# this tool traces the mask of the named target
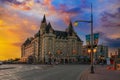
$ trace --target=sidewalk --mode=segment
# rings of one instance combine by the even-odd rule
[[[79,80],[120,80],[120,71],[116,70],[112,70],[111,68],[111,70],[106,68],[108,67],[106,66],[97,65],[96,67],[95,65],[95,73],[93,74],[90,73],[90,68],[88,71],[84,72],[84,74],[83,74],[81,79]],[[83,76],[84,75],[84,79]]]

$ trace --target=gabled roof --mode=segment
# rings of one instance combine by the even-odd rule
[[[45,13],[43,18],[42,23],[46,23],[46,20]]]
[[[75,35],[77,38],[77,40],[82,42],[82,41],[77,34]]]
[[[23,45],[27,45],[31,43],[32,39],[33,38],[29,39],[31,38],[27,38]]]
[[[75,32],[73,28],[71,20],[67,29],[68,34],[71,36],[72,36],[72,33],[76,33]]]
[[[40,35],[40,30],[33,36],[35,37],[39,37]]]
[[[51,28],[53,30],[51,25],[49,21],[49,24],[47,25],[45,31],[46,29],[46,33],[50,33],[49,32]]]
[[[69,34],[65,31],[56,31],[58,30],[54,31],[54,33],[56,36],[56,38],[58,38],[61,39],[59,38],[66,39],[67,39],[68,35]],[[77,41],[82,41],[77,34],[74,35],[77,37]]]
[[[56,38],[65,38],[63,39],[67,38],[68,35],[67,32],[63,31],[54,31],[54,32],[56,36]]]

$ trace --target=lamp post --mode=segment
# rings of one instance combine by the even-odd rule
[[[94,72],[93,59],[93,52],[94,54],[93,49],[93,17],[92,4],[91,5],[91,20],[90,21],[82,20],[77,20],[75,21],[75,25],[79,22],[84,22],[91,23],[91,73],[95,73]]]

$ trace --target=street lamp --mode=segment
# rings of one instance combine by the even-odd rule
[[[77,22],[84,22],[91,23],[91,73],[95,73],[94,72],[93,59],[93,52],[94,54],[93,49],[93,17],[92,4],[91,5],[91,20],[90,21],[82,20],[76,20],[74,24],[75,26],[79,23]]]
[[[93,51],[95,54],[97,52],[96,48],[94,48]]]
[[[92,50],[88,49],[88,53],[91,53],[91,51]]]

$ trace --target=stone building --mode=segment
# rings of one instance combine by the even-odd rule
[[[50,22],[47,24],[46,18],[44,14],[43,20],[41,22],[40,29],[34,36],[34,37],[29,38],[22,44],[21,49],[21,58],[24,62],[25,61],[31,60],[33,62],[31,63],[37,62],[44,63],[49,61],[49,59],[60,60],[65,60],[70,61],[74,59],[76,59],[76,57],[82,54],[82,48],[83,42],[78,36],[74,30],[71,21],[69,24],[68,28],[64,31],[62,31],[54,30],[51,25]]]

